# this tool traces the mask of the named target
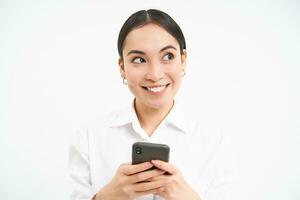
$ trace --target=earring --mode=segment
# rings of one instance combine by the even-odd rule
[[[123,84],[126,85],[127,85],[127,81],[126,78],[123,78]]]
[[[182,73],[182,77],[184,77],[186,73],[185,74],[185,70],[183,70]]]

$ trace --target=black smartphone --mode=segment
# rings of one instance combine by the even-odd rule
[[[169,157],[170,149],[168,145],[164,144],[153,143],[141,142],[137,142],[132,145],[132,164],[137,164],[150,161],[153,160],[161,160],[167,162],[169,161]]]

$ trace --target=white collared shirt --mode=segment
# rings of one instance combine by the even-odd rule
[[[71,196],[71,200],[91,200],[98,191],[111,180],[120,164],[131,161],[131,154],[132,144],[138,141],[168,144],[170,148],[170,158],[169,162],[179,169],[185,179],[190,185],[199,195],[202,200],[231,200],[231,195],[233,176],[232,156],[223,136],[218,132],[209,132],[202,128],[200,124],[195,120],[184,114],[176,101],[171,111],[151,136],[151,137],[142,129],[137,118],[133,104],[129,107],[125,109],[111,113],[101,119],[97,120],[86,128],[77,132],[72,138],[69,151],[70,173],[73,188]],[[138,200],[162,199],[160,196],[148,195],[138,198]]]

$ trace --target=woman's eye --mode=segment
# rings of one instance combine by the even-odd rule
[[[140,57],[137,57],[133,59],[132,62],[138,64],[145,62],[145,60],[144,59]]]
[[[163,60],[168,61],[173,59],[174,57],[175,56],[171,53],[166,54],[163,58]]]

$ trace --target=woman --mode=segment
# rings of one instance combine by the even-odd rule
[[[187,58],[185,41],[182,31],[175,21],[167,14],[158,10],[151,9],[146,11],[142,10],[131,15],[124,24],[119,33],[118,44],[120,73],[124,83],[130,90],[135,97],[131,106],[123,110],[111,113],[75,135],[70,146],[70,164],[71,176],[74,188],[72,194],[71,200],[119,200],[148,199],[187,200],[206,200],[229,199],[231,181],[231,171],[225,156],[227,156],[222,139],[218,134],[209,134],[204,132],[196,121],[184,115],[179,104],[173,100],[180,86],[182,78],[185,74],[186,58]],[[171,150],[169,163],[157,160],[135,165],[130,164],[131,146],[136,141],[141,141],[168,144]]]

